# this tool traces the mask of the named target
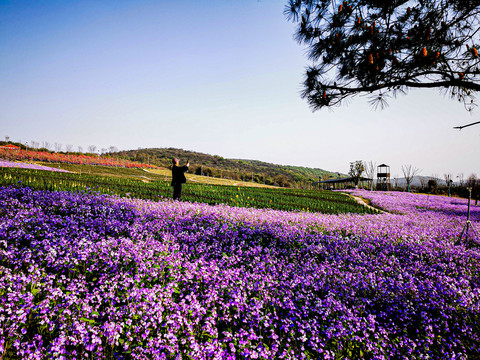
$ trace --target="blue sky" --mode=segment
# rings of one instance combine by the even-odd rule
[[[452,127],[479,120],[480,109],[468,114],[462,105],[443,96],[435,90],[410,91],[408,95],[391,100],[388,108],[382,111],[371,110],[366,98],[356,98],[347,106],[313,113],[299,95],[304,68],[308,63],[304,49],[293,40],[294,25],[285,19],[283,12],[286,1],[267,0],[151,1],[144,0],[88,1],[0,1],[0,138],[7,136],[14,141],[70,144],[84,147],[133,149],[152,147],[175,147],[233,158],[253,159],[282,164],[316,167],[332,171],[347,172],[351,161],[362,160],[389,164],[393,176],[401,176],[401,166],[410,164],[422,170],[421,175],[462,174],[466,177],[473,173],[480,175],[480,125],[457,131]]]

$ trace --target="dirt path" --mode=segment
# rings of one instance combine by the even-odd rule
[[[358,203],[366,207],[377,211],[381,213],[385,213],[385,211],[381,210],[370,205],[366,202],[363,198],[349,194],[347,195],[349,196],[356,200],[357,202]]]

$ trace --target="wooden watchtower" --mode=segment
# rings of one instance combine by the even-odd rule
[[[389,166],[385,164],[382,164],[377,167],[377,183],[376,187],[378,191],[379,190],[387,191],[391,190],[390,175],[390,166]]]

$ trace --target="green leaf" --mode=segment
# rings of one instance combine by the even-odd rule
[[[81,321],[90,323],[91,324],[95,324],[95,320],[84,318],[83,317],[79,319],[81,320]]]

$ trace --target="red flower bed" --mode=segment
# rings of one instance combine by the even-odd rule
[[[56,163],[83,164],[84,165],[97,165],[117,167],[136,168],[155,168],[157,166],[134,162],[127,160],[112,158],[101,157],[85,155],[77,155],[71,154],[53,153],[38,151],[33,151],[0,149],[0,158],[3,159],[13,161],[38,161]]]

